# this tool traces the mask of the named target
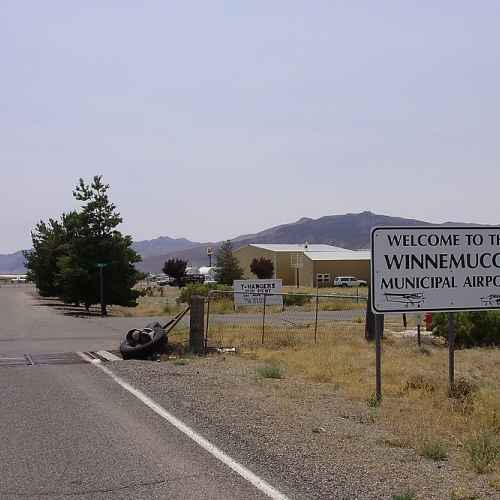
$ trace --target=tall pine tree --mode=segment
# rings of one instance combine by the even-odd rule
[[[83,204],[81,210],[62,216],[61,223],[50,221],[48,225],[42,222],[37,226],[32,234],[33,250],[26,255],[29,272],[42,293],[58,296],[68,303],[84,304],[87,309],[92,305],[100,302],[100,286],[99,265],[104,265],[104,302],[108,305],[113,304],[129,306],[135,305],[139,293],[132,289],[140,274],[134,269],[134,264],[140,261],[140,256],[131,248],[132,240],[130,236],[123,235],[116,229],[122,220],[114,204],[110,202],[108,195],[109,185],[102,183],[102,176],[95,176],[89,185],[81,179],[72,195]]]
[[[234,280],[241,279],[243,275],[243,271],[239,265],[237,258],[233,254],[233,247],[231,241],[228,240],[221,244],[217,254],[217,260],[216,264],[217,270],[217,281],[222,284],[232,285]]]

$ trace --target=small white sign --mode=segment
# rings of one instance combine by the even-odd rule
[[[233,282],[234,294],[234,300],[236,305],[264,305],[264,296],[266,305],[283,305],[283,295],[278,295],[282,293],[282,279],[256,279],[254,280],[236,280]]]
[[[422,325],[423,318],[423,314],[422,313],[418,313],[416,314],[415,315],[415,320],[417,325],[420,326]]]
[[[500,227],[470,226],[427,226],[423,227],[386,227],[373,229],[371,236],[372,308],[375,313],[422,311],[442,311],[465,310],[500,309]]]

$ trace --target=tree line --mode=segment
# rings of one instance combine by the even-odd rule
[[[216,256],[216,281],[221,284],[228,285],[232,285],[234,280],[242,279],[244,273],[233,253],[233,246],[231,241],[227,240],[221,244]],[[187,277],[186,270],[189,263],[185,260],[177,258],[173,258],[166,261],[162,269],[165,274],[174,279],[175,284],[180,287],[184,285]],[[268,279],[273,277],[274,273],[274,266],[272,261],[264,257],[252,259],[250,267],[251,272],[256,275],[258,279]]]

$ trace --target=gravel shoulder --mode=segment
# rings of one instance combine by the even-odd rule
[[[392,435],[377,419],[376,409],[370,409],[363,403],[348,400],[342,397],[333,384],[312,384],[294,376],[287,376],[283,379],[262,379],[257,376],[258,362],[241,356],[215,355],[207,358],[189,359],[184,366],[171,362],[116,362],[111,365],[114,372],[145,392],[215,444],[292,498],[323,499],[387,499],[411,491],[420,499],[499,498],[498,493],[488,486],[488,479],[467,471],[451,455],[448,461],[436,462],[420,457],[414,450],[386,446]]]

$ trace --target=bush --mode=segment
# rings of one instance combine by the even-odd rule
[[[416,500],[417,497],[416,497],[415,493],[411,491],[408,491],[403,493],[395,495],[392,496],[392,500]]]
[[[445,443],[437,439],[435,440],[428,440],[421,444],[419,451],[421,455],[427,458],[431,459],[435,461],[441,461],[447,459],[447,449]]]
[[[480,312],[463,312],[455,313],[455,330],[456,338],[455,342],[458,347],[495,346],[500,346],[500,312],[496,311],[482,311]],[[433,314],[433,334],[437,336],[447,338],[448,336],[448,319],[447,314],[443,313]]]
[[[413,391],[420,391],[424,393],[432,393],[436,390],[436,386],[432,378],[422,375],[411,375],[402,386],[402,393],[407,394]]]
[[[191,297],[194,295],[198,295],[206,297],[211,290],[217,290],[226,291],[231,290],[231,287],[211,283],[209,284],[190,284],[183,288],[177,300],[178,303],[191,303]],[[228,298],[228,294],[220,294],[220,296],[217,296],[218,299]]]
[[[263,378],[279,379],[283,378],[284,373],[281,367],[276,365],[264,365],[266,366],[258,367],[257,370],[257,375]]]
[[[475,471],[479,473],[492,472],[498,459],[500,459],[500,440],[494,433],[486,431],[475,435],[468,439],[465,444],[465,448],[468,452],[471,463]]]
[[[302,306],[311,302],[311,296],[298,294],[287,294],[289,295],[284,295],[284,305],[287,306]]]

